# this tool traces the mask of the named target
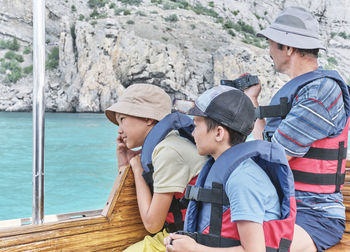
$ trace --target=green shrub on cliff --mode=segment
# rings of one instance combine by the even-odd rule
[[[48,58],[46,62],[46,67],[48,70],[52,70],[58,67],[59,61],[59,51],[58,47],[53,47],[48,55]]]

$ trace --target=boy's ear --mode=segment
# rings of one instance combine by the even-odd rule
[[[157,121],[153,119],[145,118],[147,126],[151,126],[155,125]]]
[[[225,134],[225,129],[221,126],[217,126],[216,129],[216,134],[215,138],[217,142],[220,142],[224,140]]]

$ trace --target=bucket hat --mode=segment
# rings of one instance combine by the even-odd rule
[[[118,126],[116,119],[115,113],[119,113],[128,115],[138,117],[153,119],[159,121],[171,112],[172,105],[170,96],[162,89],[157,86],[149,84],[134,84],[125,89],[123,93],[119,98],[117,103],[114,104],[105,110],[105,114],[110,121]]]
[[[319,26],[318,22],[313,15],[304,9],[299,7],[289,7],[282,11],[281,11],[277,17],[272,24],[265,29],[257,33],[257,37],[265,37],[283,45],[291,46],[292,47],[302,49],[317,49],[317,48],[325,50],[325,48],[319,38]]]
[[[195,100],[195,106],[187,113],[191,115],[208,117],[225,126],[241,133],[246,136],[247,136],[251,133],[255,119],[255,110],[253,105],[248,96],[244,94],[241,90],[228,86],[218,85],[206,91]]]

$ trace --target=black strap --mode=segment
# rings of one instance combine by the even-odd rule
[[[294,176],[294,180],[297,182],[308,184],[317,185],[337,185],[337,184],[341,185],[344,183],[345,179],[345,173],[339,175],[337,179],[337,173],[331,174],[320,174],[305,172],[296,170],[292,170]]]
[[[289,252],[290,247],[292,242],[291,240],[285,238],[281,238],[279,246],[278,252]]]
[[[339,192],[340,191],[340,187],[343,183],[344,185],[345,177],[345,172],[344,175],[342,174],[341,173],[343,159],[346,159],[347,152],[347,148],[344,148],[344,141],[343,141],[339,143],[338,161],[337,165],[336,182],[336,187],[335,192]],[[344,156],[345,154],[345,158]]]
[[[165,227],[168,233],[173,233],[179,231],[177,230],[182,230],[184,226],[184,222],[180,222],[182,223],[165,223],[164,225],[164,229]]]
[[[169,210],[173,215],[174,219],[174,223],[166,223],[165,226],[167,228],[168,232],[172,232],[170,233],[183,229],[183,224],[184,224],[183,220],[183,216],[181,210],[182,209],[184,209],[182,204],[181,204],[180,200],[175,198],[175,196],[174,196],[170,207]]]
[[[206,234],[194,232],[178,231],[177,234],[186,235],[194,239],[196,242],[206,246],[213,247],[232,247],[241,245],[240,241],[231,238],[223,237],[211,234]]]
[[[256,118],[261,119],[268,117],[282,117],[280,118],[284,119],[291,109],[292,105],[292,102],[288,103],[288,98],[286,97],[281,97],[280,100],[280,104],[276,105],[262,106],[257,107],[255,111],[256,117]]]
[[[346,159],[347,152],[347,148],[344,148],[344,141],[342,145],[339,145],[339,149],[329,149],[310,147],[310,148],[306,154],[302,157],[307,158],[321,160],[339,160],[339,157],[341,161],[342,160]]]
[[[204,202],[208,203],[212,203],[225,205],[229,205],[229,200],[225,192],[222,190],[218,188],[214,188],[210,189],[200,187],[193,185],[188,185],[186,189],[185,198],[191,200]]]
[[[211,193],[212,198],[215,194],[218,198],[218,202],[220,203],[214,202],[211,203],[210,224],[209,229],[209,233],[216,236],[221,237],[222,224],[223,208],[223,204],[222,204],[224,200],[224,195],[223,184],[218,183],[213,181],[212,186],[212,190],[211,188],[212,194]]]

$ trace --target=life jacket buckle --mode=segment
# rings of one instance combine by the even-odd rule
[[[193,200],[197,201],[198,197],[198,195],[200,187],[191,185],[188,185],[186,189],[185,196],[185,198],[189,200]]]

